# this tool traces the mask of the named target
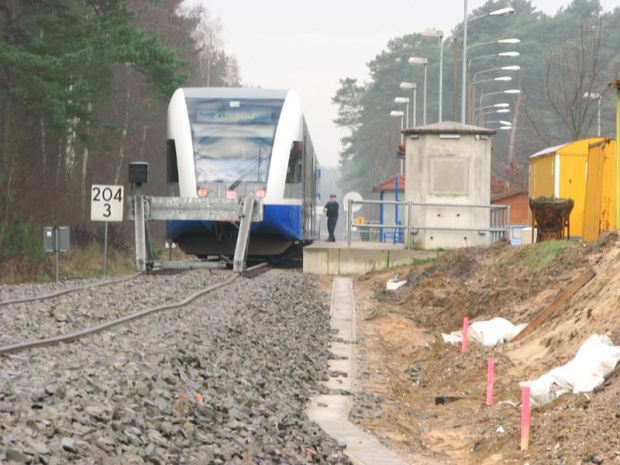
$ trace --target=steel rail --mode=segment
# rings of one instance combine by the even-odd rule
[[[143,274],[143,272],[139,272],[131,276],[115,280],[99,282],[86,285],[69,288],[47,294],[37,296],[1,301],[0,302],[0,307],[5,305],[23,303],[40,300],[44,300],[77,291],[98,287],[121,283],[131,280]]]
[[[14,344],[8,346],[0,347],[0,355],[4,355],[19,352],[29,349],[55,345],[61,343],[70,343],[86,336],[98,333],[118,325],[162,311],[181,307],[190,303],[203,295],[230,284],[238,278],[240,274],[231,274],[231,276],[222,282],[214,284],[206,288],[196,292],[178,302],[161,305],[136,312],[117,319],[106,322],[96,326],[89,327],[73,333],[35,340]],[[255,266],[248,268],[242,276],[250,276],[262,269],[267,269],[270,263],[262,263]]]

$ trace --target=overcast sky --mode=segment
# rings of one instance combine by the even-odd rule
[[[429,28],[442,29],[446,36],[463,18],[463,0],[311,0],[303,2],[296,0],[193,0],[202,3],[222,22],[226,53],[235,55],[239,64],[241,76],[245,85],[273,88],[293,88],[299,93],[320,163],[327,166],[337,165],[341,133],[332,122],[336,115],[336,109],[330,102],[339,86],[339,78],[352,77],[364,81],[368,80],[366,63],[386,48],[389,39]],[[564,5],[570,4],[570,0],[533,0],[532,5],[548,14],[553,14]],[[620,5],[620,0],[601,0],[603,6],[607,11]],[[468,0],[469,12],[485,4],[485,0]]]

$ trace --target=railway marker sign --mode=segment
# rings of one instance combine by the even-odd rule
[[[91,190],[91,221],[101,221],[105,222],[104,237],[104,258],[103,271],[104,277],[107,277],[107,263],[108,225],[110,221],[119,222],[123,221],[124,191],[124,186],[106,185],[92,185]]]
[[[92,185],[91,190],[91,221],[98,221],[111,222],[109,221],[119,222],[123,220],[124,192],[124,186],[104,185]]]

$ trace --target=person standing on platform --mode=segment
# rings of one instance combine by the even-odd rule
[[[336,201],[336,196],[331,193],[329,202],[325,206],[323,210],[326,214],[327,218],[327,227],[329,235],[327,242],[335,242],[336,240],[334,234],[338,218],[338,213],[339,205]]]

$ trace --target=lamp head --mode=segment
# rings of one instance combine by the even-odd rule
[[[411,64],[425,64],[425,66],[428,62],[428,59],[423,57],[411,57],[408,59],[408,63]]]
[[[514,8],[508,7],[504,8],[493,11],[488,14],[490,16],[504,16],[512,14],[516,13],[515,12]]]
[[[435,29],[427,29],[421,32],[421,37],[437,37],[442,38],[444,34],[443,31]]]

